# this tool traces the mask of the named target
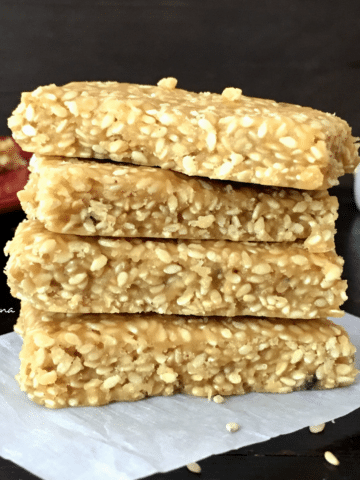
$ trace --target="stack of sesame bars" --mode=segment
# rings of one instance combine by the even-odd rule
[[[50,408],[91,405],[183,392],[209,398],[255,391],[284,393],[299,389],[330,388],[352,384],[357,373],[354,364],[355,349],[345,330],[325,317],[342,317],[340,306],[346,299],[346,282],[341,279],[343,261],[335,252],[334,239],[338,202],[326,189],[338,184],[338,176],[354,170],[359,161],[356,142],[347,123],[333,115],[298,106],[245,97],[238,88],[226,88],[222,94],[192,93],[177,88],[175,78],[163,78],[156,87],[109,82],[74,82],[61,87],[52,84],[22,95],[21,102],[8,121],[15,139],[25,151],[33,152],[30,180],[19,197],[28,218],[18,226],[14,237],[4,250],[10,255],[6,269],[11,293],[21,300],[21,311],[15,330],[24,338],[18,382],[31,399]]]

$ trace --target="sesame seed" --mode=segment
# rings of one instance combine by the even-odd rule
[[[189,471],[193,473],[199,473],[201,472],[201,468],[200,465],[194,462],[186,465]]]
[[[224,397],[221,396],[221,395],[217,395],[213,397],[213,401],[218,404],[224,403],[225,401]]]
[[[325,427],[325,423],[323,423],[318,425],[312,426],[310,426],[309,429],[311,433],[318,433],[323,431]]]
[[[327,461],[328,462],[333,465],[339,465],[340,462],[339,461],[332,452],[328,451],[327,450],[324,454],[324,456]]]
[[[281,142],[281,143],[289,148],[294,148],[297,146],[297,142],[294,138],[287,136],[288,137],[283,137],[278,140]]]
[[[231,422],[226,425],[226,429],[230,432],[233,433],[239,430],[239,428],[240,428],[238,424],[234,422]]]

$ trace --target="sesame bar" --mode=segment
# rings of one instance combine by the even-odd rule
[[[234,241],[280,242],[301,239],[308,250],[315,252],[326,252],[334,249],[335,221],[337,217],[338,199],[329,195],[327,191],[302,191],[277,187],[268,187],[204,179],[157,168],[97,162],[75,159],[62,161],[59,156],[45,159],[34,155],[30,166],[31,172],[30,179],[24,190],[18,194],[22,206],[29,218],[40,220],[47,229],[54,232],[101,236],[203,239],[226,239]]]
[[[338,184],[338,177],[353,171],[359,162],[356,141],[347,122],[333,115],[304,107],[244,96],[238,88],[225,88],[221,95],[213,93],[195,93],[175,88],[178,81],[172,77],[160,80],[156,86],[110,82],[73,82],[63,86],[49,85],[22,94],[21,102],[7,122],[16,141],[27,151],[47,156],[61,156],[105,159],[170,169],[194,176],[311,190],[326,189]]]
[[[50,313],[37,310],[27,304],[22,304],[19,321],[15,329],[25,340],[20,354],[21,364],[17,380],[30,399],[49,408],[104,405],[114,401],[132,401],[151,396],[167,396],[181,392],[195,396],[240,395],[249,392],[287,393],[295,390],[328,389],[350,385],[358,373],[354,365],[355,348],[343,328],[326,319],[301,320],[277,319],[259,319],[252,317],[221,318],[217,317],[190,317],[153,314],[82,314]]]
[[[339,306],[347,299],[346,292],[347,282],[341,279],[343,260],[334,251],[313,254],[297,243],[261,243],[203,240],[184,240],[96,237],[54,233],[46,230],[40,222],[26,220],[18,226],[13,240],[6,244],[5,253],[10,255],[6,269],[12,295],[44,311],[76,313],[122,313],[155,312],[163,314],[204,315],[222,315],[226,316],[247,315],[296,318],[316,318],[324,316],[342,316]]]

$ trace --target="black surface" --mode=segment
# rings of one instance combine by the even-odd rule
[[[61,84],[76,80],[111,80],[153,84],[166,75],[179,78],[179,87],[197,91],[221,92],[227,85],[243,88],[244,94],[309,106],[340,115],[352,125],[354,134],[360,136],[359,86],[360,82],[360,1],[332,0],[117,0],[104,1],[86,0],[0,0],[0,135],[10,134],[5,122],[19,101],[21,93],[49,83]],[[237,479],[338,480],[356,480],[360,478],[360,409],[327,425],[323,434],[311,435],[308,429],[201,461],[202,472],[200,477],[207,480]],[[340,200],[337,241],[337,252],[345,258],[344,278],[349,281],[348,298],[344,310],[360,317],[360,213],[356,211],[351,190],[352,176],[344,176],[340,188],[334,189]],[[10,332],[19,312],[19,301],[11,298],[1,272],[0,333]],[[0,215],[0,248],[13,236],[15,227],[23,217],[22,211]],[[38,478],[0,457],[0,480],[28,480]],[[157,480],[196,478],[185,467],[174,472],[154,475],[148,479]],[[323,458],[324,450],[331,450],[341,462],[338,468],[329,464]],[[6,260],[0,255],[3,266]]]

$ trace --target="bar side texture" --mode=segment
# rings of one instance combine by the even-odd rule
[[[157,168],[97,162],[75,159],[64,160],[60,157],[47,158],[34,156],[30,163],[31,175],[25,189],[17,194],[28,218],[40,220],[47,229],[53,232],[100,236],[202,239],[226,239],[234,241],[277,242],[302,240],[307,249],[314,252],[326,252],[334,249],[335,221],[337,217],[338,199],[324,191],[301,191],[294,189],[259,186],[236,182],[209,180],[199,177],[189,177],[183,174]]]
[[[70,406],[101,405],[116,401],[131,401],[157,395],[170,395],[181,392],[210,398],[214,395],[238,395],[250,392],[267,392],[282,393],[313,388],[325,389],[350,385],[358,373],[354,365],[355,349],[344,329],[325,319],[304,320],[264,319],[245,317],[231,319],[140,314],[128,315],[113,314],[85,315],[54,314],[39,311],[23,303],[18,330],[24,337],[23,349],[20,354],[21,366],[17,379],[21,388],[34,401],[51,409]]]
[[[48,232],[39,221],[24,221],[18,226],[13,240],[7,243],[5,253],[10,255],[6,269],[9,285],[13,296],[31,303],[36,307],[47,311],[93,313],[146,312],[150,311],[167,314],[204,315],[248,315],[299,318],[315,318],[323,316],[343,316],[339,308],[346,299],[346,281],[341,279],[343,259],[334,252],[312,253],[296,243],[261,243],[201,240],[159,240],[99,237],[85,237]]]

